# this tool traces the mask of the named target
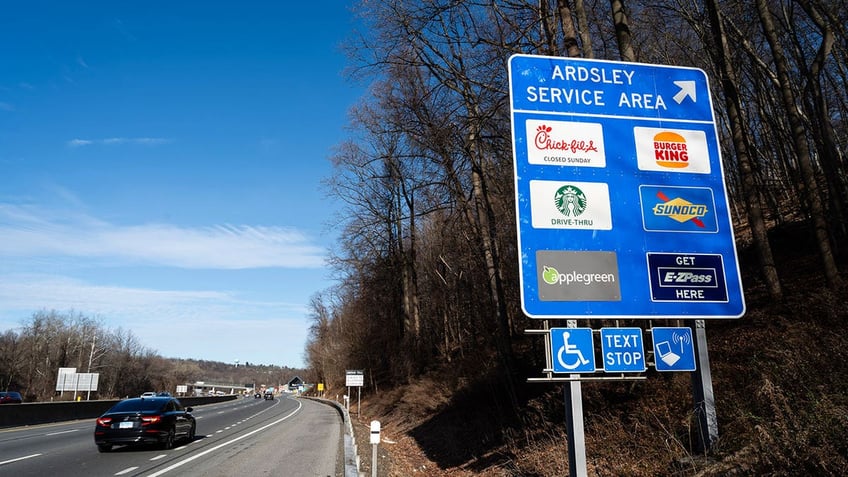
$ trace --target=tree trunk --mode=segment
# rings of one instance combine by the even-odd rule
[[[636,57],[632,45],[632,37],[629,26],[629,21],[626,12],[625,0],[610,0],[610,5],[612,10],[612,14],[616,37],[620,53],[621,60],[627,62],[636,62]]]
[[[816,242],[821,258],[825,276],[829,287],[834,290],[841,286],[841,281],[831,247],[829,234],[822,200],[816,178],[806,134],[791,83],[788,65],[770,12],[766,0],[756,0],[757,11],[776,66],[783,101],[791,129],[793,144],[796,154],[803,182],[805,195],[809,204],[812,223]]]
[[[824,178],[830,192],[829,213],[835,232],[834,244],[837,245],[848,236],[848,224],[846,218],[845,204],[848,204],[848,181],[846,181],[846,172],[842,166],[844,159],[839,148],[829,111],[821,78],[827,59],[830,55],[836,40],[834,32],[826,20],[808,0],[800,0],[802,7],[821,31],[821,42],[816,55],[807,73],[807,92],[812,101],[812,114],[820,134],[814,136],[820,153],[819,158],[824,174]]]
[[[577,38],[577,34],[571,10],[567,0],[557,0],[557,6],[563,37],[563,50],[568,57],[580,57],[580,50]]]
[[[721,74],[721,83],[731,128],[734,148],[736,152],[745,199],[745,207],[759,261],[760,269],[770,297],[774,301],[782,300],[782,289],[774,260],[760,203],[759,196],[744,129],[744,124],[737,86],[737,75],[730,61],[727,42],[716,0],[707,0],[707,6],[711,27],[717,49],[715,55]]]
[[[543,39],[545,43],[545,51],[547,55],[554,56],[559,54],[556,38],[556,24],[552,15],[548,4],[548,0],[539,0],[539,9],[540,23],[542,31]]]
[[[583,2],[583,0],[574,0],[574,9],[577,19],[577,26],[580,34],[583,56],[585,58],[591,59],[594,58],[591,36],[589,33],[589,29],[587,17]]]

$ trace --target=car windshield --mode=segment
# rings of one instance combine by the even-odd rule
[[[134,412],[159,411],[167,402],[166,400],[152,399],[128,399],[118,403],[107,412]]]

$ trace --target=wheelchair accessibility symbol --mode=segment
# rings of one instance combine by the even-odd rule
[[[556,373],[570,373],[595,372],[594,348],[591,328],[550,328],[551,348],[553,355],[552,371]]]

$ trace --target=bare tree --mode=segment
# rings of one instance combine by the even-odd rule
[[[621,60],[628,62],[636,62],[636,55],[633,48],[632,34],[631,35],[628,17],[624,0],[610,0],[610,5],[612,13],[612,17]]]
[[[747,139],[744,130],[744,124],[737,86],[738,80],[735,70],[729,59],[729,49],[723,27],[721,15],[716,0],[706,0],[713,38],[717,46],[714,53],[721,75],[721,83],[730,124],[735,151],[743,185],[742,189],[746,199],[744,202],[755,246],[758,252],[761,270],[771,299],[782,300],[782,290],[760,205],[758,190],[754,182],[754,177]]]
[[[770,47],[778,77],[782,101],[792,130],[792,139],[804,186],[804,193],[809,205],[813,229],[822,262],[824,274],[829,286],[834,289],[840,288],[842,282],[831,247],[827,221],[813,164],[806,132],[791,83],[788,65],[769,6],[765,0],[756,0],[758,16],[762,24],[763,31]]]

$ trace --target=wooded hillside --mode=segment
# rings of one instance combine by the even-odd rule
[[[452,394],[470,392],[479,382],[497,394],[499,429],[530,427],[526,378],[544,367],[544,352],[538,339],[525,337],[524,330],[541,326],[523,315],[520,307],[507,68],[508,57],[517,53],[616,60],[702,68],[710,80],[738,246],[743,251],[744,288],[774,305],[796,302],[801,291],[795,284],[797,269],[784,267],[786,256],[775,253],[775,237],[785,237],[810,246],[812,257],[804,276],[829,297],[845,297],[848,180],[846,172],[848,19],[845,1],[795,0],[739,2],[733,1],[439,1],[407,2],[390,0],[360,3],[365,28],[349,42],[353,78],[370,83],[371,91],[351,113],[351,136],[334,154],[335,174],[327,180],[333,199],[345,202],[346,210],[335,226],[345,232],[333,260],[340,285],[313,297],[312,324],[307,356],[312,381],[343,389],[346,369],[364,369],[367,393],[398,392],[436,374]],[[599,396],[607,403],[628,401],[630,389]],[[752,326],[745,316],[730,326]],[[760,469],[779,469],[783,463],[777,461]],[[611,427],[626,425],[613,419]]]
[[[261,385],[276,386],[304,373],[300,370],[272,365],[245,363],[241,365],[202,360],[168,358],[143,345],[130,330],[107,328],[100,319],[79,313],[41,310],[22,321],[19,329],[0,333],[0,390],[20,391],[26,403],[74,399],[75,392],[56,393],[58,368],[76,368],[77,373],[98,373],[97,391],[83,394],[86,399],[111,399],[137,395],[147,391],[167,391],[175,394],[177,385],[192,384],[198,381],[228,385]]]

